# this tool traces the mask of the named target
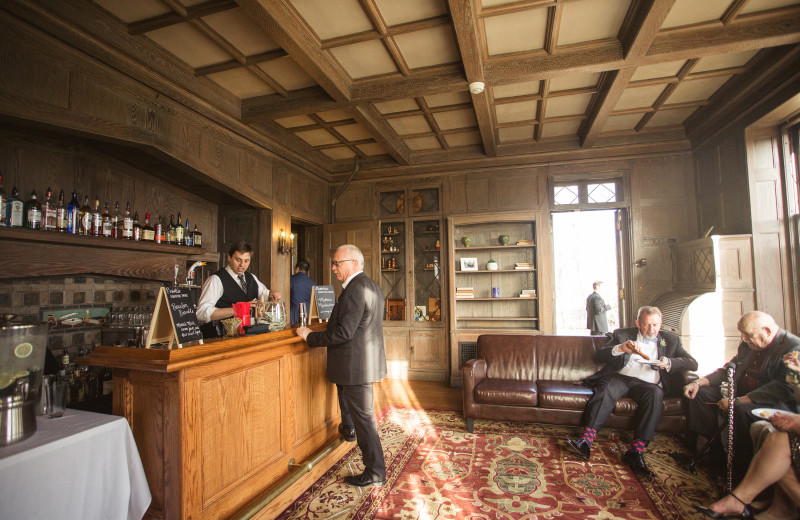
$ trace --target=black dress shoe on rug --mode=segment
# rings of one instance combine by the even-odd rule
[[[567,439],[568,444],[576,453],[579,457],[585,460],[590,460],[590,446],[586,440],[582,438],[578,439]]]
[[[634,471],[634,473],[653,478],[655,475],[646,464],[643,453],[641,453],[630,448],[622,457],[622,461]]]
[[[756,518],[750,509],[748,505],[732,493],[728,494],[744,505],[742,513],[721,513],[714,511],[709,508],[695,505],[694,508],[703,515],[713,519],[737,519],[752,520]]]
[[[340,423],[338,430],[339,434],[344,437],[347,442],[355,442],[356,438],[355,433],[355,429],[352,427],[347,427]]]
[[[373,477],[365,472],[358,475],[355,475],[344,477],[344,482],[348,484],[353,486],[362,487],[372,485],[383,485],[386,479],[380,480],[376,477]]]

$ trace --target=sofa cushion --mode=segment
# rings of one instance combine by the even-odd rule
[[[583,410],[590,397],[594,394],[590,388],[579,384],[575,384],[571,381],[547,380],[541,380],[537,382],[537,387],[539,394],[539,406],[543,408],[555,409],[578,410]]]
[[[596,353],[608,340],[604,337],[580,336],[536,336],[536,350],[537,380],[559,380],[567,382],[582,380],[598,371],[602,365],[596,362]]]
[[[524,381],[534,381],[536,377],[536,351],[535,346],[536,336],[491,334],[479,336],[477,342],[477,357],[486,360],[487,372],[487,378],[494,379],[514,379]]]
[[[476,387],[474,393],[475,402],[482,404],[508,405],[537,406],[538,402],[536,384],[531,381],[511,379],[487,378]]]

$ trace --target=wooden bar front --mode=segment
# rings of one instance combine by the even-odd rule
[[[114,367],[114,390],[113,413],[127,418],[131,426],[153,496],[146,518],[184,519],[228,518],[280,483],[295,470],[289,463],[303,464],[322,448],[338,438],[339,411],[335,387],[326,378],[326,348],[311,349],[291,330],[223,340],[171,350],[99,347],[81,363]],[[349,447],[345,443],[328,455],[308,476],[318,475],[337,460]],[[303,490],[296,486],[280,496],[276,503],[286,504]],[[314,325],[315,330],[323,329],[325,325]]]

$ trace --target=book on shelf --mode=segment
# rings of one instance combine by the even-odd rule
[[[474,287],[456,287],[456,299],[467,298],[474,298]]]
[[[527,245],[531,246],[535,245],[534,240],[530,239],[521,239],[523,240],[519,240],[515,243],[518,245]]]
[[[521,298],[535,298],[536,296],[536,290],[528,289],[522,289],[519,296]]]
[[[535,267],[533,263],[529,262],[519,262],[515,263],[515,269],[518,270],[533,270]]]

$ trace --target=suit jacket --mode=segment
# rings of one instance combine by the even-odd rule
[[[310,347],[327,346],[327,374],[330,381],[342,385],[364,384],[379,381],[387,374],[387,368],[382,331],[383,309],[383,293],[379,285],[369,278],[362,272],[354,277],[342,292],[334,306],[326,331],[310,332],[306,341]]]
[[[684,385],[682,372],[688,370],[696,370],[698,366],[697,362],[682,346],[679,336],[668,331],[660,331],[657,336],[657,346],[658,358],[665,357],[669,358],[672,366],[669,372],[664,369],[659,369],[665,395],[680,394]],[[637,327],[624,329],[616,329],[609,340],[598,352],[598,361],[605,363],[604,367],[598,372],[587,378],[586,383],[591,387],[591,381],[611,373],[617,373],[624,368],[632,355],[628,353],[615,357],[612,352],[614,347],[629,340],[636,341],[639,331]]]
[[[315,281],[310,278],[305,272],[300,271],[291,276],[290,281],[290,324],[298,323],[298,303],[303,302],[306,304],[306,313],[309,311],[312,288],[317,285]]]
[[[586,302],[587,322],[587,328],[591,331],[608,332],[608,323],[606,311],[611,309],[611,306],[605,303],[601,295],[596,291],[589,295]]]
[[[791,409],[796,409],[793,390],[790,384],[784,380],[788,370],[781,359],[785,354],[791,351],[800,351],[800,338],[786,331],[781,329],[767,349],[767,355],[763,362],[758,381],[758,387],[745,395],[755,403],[766,405],[781,402],[785,403]],[[739,345],[737,355],[729,361],[736,366],[734,377],[736,396],[741,397],[739,390],[741,383],[754,352],[747,344],[743,342]],[[727,379],[727,370],[723,367],[706,376],[712,386],[717,386]]]

